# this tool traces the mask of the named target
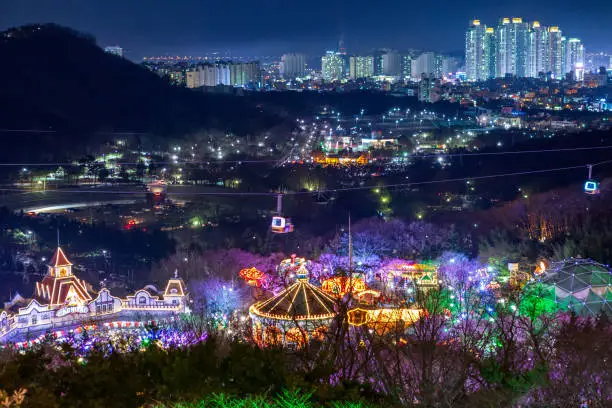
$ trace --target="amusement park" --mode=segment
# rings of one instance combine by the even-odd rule
[[[338,220],[334,232],[319,236],[306,235],[310,226],[296,202],[311,192],[296,193],[280,189],[261,194],[265,210],[255,212],[260,222],[240,233],[255,244],[245,248],[229,242],[209,247],[202,237],[212,236],[213,228],[202,219],[190,223],[189,234],[209,229],[209,235],[197,235],[201,246],[189,245],[157,257],[139,281],[128,284],[112,274],[92,273],[90,257],[102,257],[102,268],[111,269],[119,247],[94,251],[87,239],[80,241],[83,225],[60,247],[59,216],[48,219],[36,214],[10,215],[16,220],[57,230],[57,246],[51,251],[36,247],[45,266],[28,274],[33,292],[13,291],[0,314],[0,355],[6,356],[6,375],[0,369],[0,381],[26,363],[30,384],[47,384],[28,391],[33,405],[50,390],[59,394],[54,403],[62,407],[61,386],[53,385],[53,373],[62,372],[72,380],[70,395],[79,398],[80,376],[129,377],[130,407],[161,400],[168,407],[225,394],[238,401],[247,389],[264,403],[291,391],[293,400],[308,397],[310,406],[324,406],[329,402],[367,404],[371,406],[440,406],[437,401],[447,397],[449,407],[488,406],[493,399],[507,406],[558,406],[571,395],[580,406],[605,406],[610,400],[610,379],[605,361],[612,327],[612,271],[607,264],[606,239],[574,229],[572,224],[595,225],[583,216],[583,207],[588,205],[590,217],[605,213],[608,187],[595,178],[590,165],[586,182],[573,186],[568,200],[531,197],[532,208],[522,201],[476,214],[466,212],[462,227],[424,219],[420,211],[412,222],[392,215],[391,209],[378,217]],[[163,217],[162,207],[174,206],[177,214],[186,208],[163,180],[154,180],[146,186],[147,204]],[[384,184],[336,191],[337,201],[351,189],[364,190],[387,207],[392,196]],[[134,234],[148,246],[153,244],[139,220],[119,230],[122,235]],[[514,224],[524,239],[494,230],[480,234],[487,224]],[[32,253],[36,232],[26,230],[23,244]],[[141,370],[132,374],[134,364],[162,374],[145,378]],[[177,395],[165,395],[163,386],[181,390]],[[16,392],[22,380],[6,388]],[[568,378],[581,379],[568,387]]]
[[[535,265],[495,260],[484,262],[448,250],[435,259],[406,259],[382,256],[364,257],[354,245],[349,223],[345,249],[310,259],[294,254],[274,261],[233,263],[228,254],[225,265],[238,268],[226,271],[229,279],[198,286],[180,276],[186,272],[176,269],[162,291],[151,285],[123,298],[112,294],[107,287],[97,288],[77,276],[67,255],[58,246],[42,282],[36,283],[33,298],[14,296],[0,316],[3,353],[55,353],[47,350],[70,350],[70,354],[84,369],[96,361],[96,352],[106,357],[146,355],[154,350],[166,353],[194,353],[202,347],[219,347],[224,344],[251,349],[265,354],[280,352],[302,373],[314,373],[327,363],[332,363],[318,380],[333,388],[349,380],[386,401],[428,400],[449,387],[463,389],[465,401],[482,394],[486,387],[499,387],[488,365],[507,357],[506,366],[496,368],[497,375],[509,376],[538,374],[550,378],[550,386],[513,394],[529,402],[550,397],[547,392],[574,362],[561,367],[554,343],[570,329],[579,337],[586,331],[609,333],[608,329],[597,329],[612,313],[612,273],[608,266],[581,257],[555,261],[540,259]],[[399,376],[417,384],[431,383],[432,392],[395,380]],[[430,363],[434,378],[424,377],[420,369]],[[605,372],[597,371],[588,375],[599,379]],[[589,398],[600,398],[603,392],[595,390]],[[480,376],[482,384],[469,380]],[[464,377],[455,378],[456,372],[464,372]]]

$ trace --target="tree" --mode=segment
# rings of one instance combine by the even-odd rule
[[[104,182],[108,177],[110,174],[109,170],[104,167],[104,168],[99,169],[97,175],[98,175],[98,179],[100,182]]]
[[[145,164],[141,161],[139,161],[136,166],[136,177],[140,180],[142,181],[143,177],[144,177],[146,168]]]
[[[119,176],[124,182],[128,182],[129,180],[129,175],[125,167],[122,167],[120,171]]]

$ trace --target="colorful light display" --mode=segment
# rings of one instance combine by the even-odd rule
[[[356,277],[333,277],[324,280],[322,284],[322,290],[336,297],[341,297],[348,293],[358,293],[366,290],[367,288],[362,278]]]
[[[382,335],[390,331],[399,329],[403,329],[415,323],[423,314],[423,310],[419,309],[399,308],[366,308],[358,307],[348,311],[348,321],[351,326],[362,326],[366,325],[370,328],[376,331],[377,334]]]
[[[73,270],[73,265],[67,258],[62,249],[58,247],[48,266],[48,272],[40,282],[36,282],[34,293],[31,299],[17,297],[7,304],[12,307],[0,311],[0,342],[9,343],[23,340],[36,335],[43,335],[49,331],[66,330],[73,330],[84,325],[100,325],[115,320],[129,322],[142,316],[149,316],[154,319],[165,319],[189,312],[189,296],[185,289],[185,284],[176,271],[174,277],[169,279],[165,291],[156,293],[156,288],[146,287],[124,298],[113,296],[109,289],[104,287],[95,293],[90,285],[76,276]]]
[[[573,311],[578,315],[587,316],[596,316],[601,313],[605,313],[612,317],[612,273],[607,266],[598,263],[587,259],[572,258],[559,262],[555,262],[535,276],[535,279],[523,288],[527,297],[539,298],[548,305],[554,304],[554,309],[562,312]]]
[[[264,279],[265,279],[266,275],[254,267],[249,268],[244,268],[239,271],[239,276],[250,286],[257,287],[261,287]]]
[[[283,280],[291,279],[295,278],[298,274],[303,275],[308,274],[308,270],[309,262],[305,258],[297,257],[296,254],[292,254],[290,258],[283,260],[279,265],[277,269],[279,275]]]
[[[122,352],[141,349],[150,345],[165,349],[187,347],[205,341],[208,336],[206,332],[199,333],[188,328],[175,327],[174,318],[166,321],[123,321],[107,322],[101,325],[87,325],[68,330],[61,330],[41,335],[27,341],[18,342],[1,346],[2,349],[11,348],[22,350],[37,346],[45,343],[64,344],[70,345],[79,355],[83,355],[95,348],[101,348],[106,352]]]
[[[420,287],[426,288],[429,287],[434,287],[438,285],[438,270],[437,266],[433,264],[419,263],[401,260],[393,260],[381,266],[377,273],[381,280],[388,280],[401,279],[406,282],[410,282]]]
[[[308,272],[302,264],[296,272],[297,276],[297,281],[275,296],[263,301],[255,303],[250,307],[249,311],[253,324],[253,336],[258,345],[290,345],[299,347],[303,341],[295,342],[298,338],[308,341],[316,332],[318,337],[321,330],[326,330],[332,322],[336,315],[336,300],[320,289],[309,283],[308,278]],[[294,329],[299,329],[300,336],[292,334]]]

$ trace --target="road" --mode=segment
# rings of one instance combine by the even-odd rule
[[[72,187],[64,189],[40,191],[14,191],[0,196],[0,207],[6,207],[14,211],[35,212],[51,212],[65,210],[71,208],[80,208],[113,204],[118,205],[133,204],[146,199],[146,191],[143,185],[122,185],[120,186],[98,186],[94,187],[88,186]],[[167,191],[169,199],[187,201],[197,200],[206,197],[201,193],[218,193],[222,195],[229,192],[234,193],[238,191],[216,186],[169,185]]]

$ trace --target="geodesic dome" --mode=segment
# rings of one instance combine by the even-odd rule
[[[554,263],[536,280],[548,291],[548,297],[555,302],[556,308],[560,311],[571,311],[584,316],[596,316],[603,311],[612,317],[612,273],[607,266],[587,259],[572,258]]]

